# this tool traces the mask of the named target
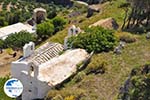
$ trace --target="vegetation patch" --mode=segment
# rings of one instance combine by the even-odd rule
[[[55,90],[53,91],[49,91],[49,93],[48,93],[46,98],[44,99],[47,100],[80,100],[81,97],[85,96],[85,91],[81,89],[77,89],[75,88],[71,91],[67,89],[64,88],[62,91]]]
[[[42,7],[42,8],[46,9],[48,18],[50,19],[54,18],[57,14],[58,12],[63,11],[64,7],[59,5],[55,5],[54,3],[43,4],[45,3],[39,3],[34,0],[0,0],[0,6],[2,7],[0,12],[1,12],[0,15],[0,27],[1,27],[17,23],[18,22],[24,22],[29,19],[31,18],[33,10],[36,8]]]
[[[32,34],[25,31],[21,31],[21,32],[9,35],[4,41],[4,45],[3,43],[4,46],[3,47],[8,48],[12,48],[16,49],[14,48],[18,49],[19,48],[20,49],[21,48],[27,43],[31,41],[34,41],[32,42],[36,41],[36,37]]]
[[[64,26],[67,22],[64,18],[60,17],[56,17],[51,20],[47,20],[37,25],[37,34],[39,39],[47,39],[47,38],[52,36],[53,35],[57,32],[62,30],[64,27]]]
[[[132,43],[137,41],[137,36],[130,33],[124,32],[119,32],[115,34],[117,35],[116,36],[120,39],[118,40],[123,41],[127,43]]]
[[[4,93],[4,88],[3,90],[5,82],[10,78],[7,76],[6,77],[0,78],[0,96],[1,100],[15,100],[10,98]]]
[[[87,28],[85,31],[85,33],[78,34],[77,36],[72,36],[74,37],[69,38],[68,44],[73,48],[82,48],[88,51],[89,52],[95,51],[93,52],[98,53],[99,53],[103,51],[106,51],[107,52],[113,49],[115,45],[117,40],[116,39],[116,38],[113,33],[114,33],[113,31],[104,29],[100,27],[90,27],[92,28]]]
[[[147,64],[139,68],[134,68],[131,72],[131,73],[128,79],[125,83],[123,88],[121,89],[120,93],[119,98],[121,98],[121,100],[129,100],[127,99],[134,100],[150,100],[150,88],[149,90],[150,86],[150,64]]]

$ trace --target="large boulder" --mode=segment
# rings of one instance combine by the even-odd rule
[[[88,7],[87,18],[91,17],[94,13],[95,12],[100,12],[101,8],[99,5],[89,5]]]
[[[119,26],[114,18],[105,18],[107,19],[102,19],[91,25],[88,27],[96,26],[100,26],[107,29],[113,29],[117,30]]]

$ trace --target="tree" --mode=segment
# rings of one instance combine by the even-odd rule
[[[49,21],[46,22],[46,21],[42,23],[37,25],[37,33],[38,37],[44,39],[42,38],[46,38],[53,35],[54,31],[54,25]]]
[[[150,28],[146,29],[148,26],[149,28],[150,22],[150,8],[149,10],[150,6],[150,0],[126,0],[130,3],[131,11],[126,21],[126,27],[124,28],[129,29],[133,29],[137,28],[141,29],[146,30],[150,29]]]
[[[57,16],[56,10],[54,10],[56,9],[52,10],[47,13],[47,17],[50,19],[55,18],[53,17]]]
[[[0,41],[0,49],[4,47],[4,42],[1,38]]]
[[[87,28],[85,31],[85,33],[81,33],[76,36],[70,37],[68,40],[68,44],[74,48],[81,48],[85,49],[89,52],[95,51],[93,52],[98,53],[99,53],[103,51],[109,51],[113,49],[116,43],[116,39],[114,35],[113,36],[113,31],[104,29],[100,27],[93,27],[91,28]]]
[[[4,41],[5,45],[6,48],[10,48],[8,47],[13,48],[21,48],[27,43],[31,41],[35,42],[36,40],[36,39],[35,35],[32,34],[25,31],[20,31],[22,32],[12,34],[7,37]]]
[[[4,26],[8,24],[5,22],[5,18],[4,17],[0,17],[0,26]]]
[[[59,17],[55,17],[52,21],[53,24],[55,28],[55,32],[57,32],[63,29],[65,24],[68,22],[63,18]]]

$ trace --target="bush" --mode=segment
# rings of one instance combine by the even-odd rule
[[[81,81],[86,75],[84,72],[80,72],[76,75],[75,76],[71,81],[73,83],[77,83]]]
[[[50,19],[55,18],[53,17],[57,16],[56,10],[52,10],[48,12],[47,17]]]
[[[7,54],[11,54],[10,55],[14,53],[15,52],[11,49],[13,48],[7,48],[6,50]]]
[[[15,100],[13,99],[12,99],[9,97],[4,93],[4,88],[3,90],[5,82],[10,78],[7,76],[5,77],[2,78],[1,76],[0,81],[0,94],[1,92],[0,96],[1,100]]]
[[[150,100],[150,76],[149,78],[150,74],[150,64],[148,63],[144,64],[146,65],[140,66],[139,66],[135,68],[132,70],[130,75],[131,75],[129,79],[125,81],[125,83],[123,84],[125,84],[122,91],[121,90],[118,96],[118,99],[123,100]]]
[[[68,22],[63,18],[59,17],[55,17],[52,21],[53,24],[55,28],[55,32],[57,32],[63,29],[65,24]]]
[[[33,43],[36,39],[36,37],[32,34],[25,31],[21,31],[21,32],[9,35],[5,40],[4,43],[5,43],[5,47],[8,48],[21,48],[27,43],[31,41],[33,41]]]
[[[132,43],[136,41],[136,36],[126,32],[121,32],[123,33],[117,33],[118,37],[121,41],[123,41],[127,43]]]
[[[37,34],[39,38],[46,38],[53,35],[54,31],[54,25],[49,21],[46,22],[46,21],[42,23],[37,25]]]
[[[85,70],[85,73],[88,74],[94,73],[95,74],[99,74],[99,73],[103,74],[106,70],[106,65],[107,65],[106,61],[103,61],[103,60],[96,57],[93,57],[91,61]]]
[[[0,26],[5,26],[9,23],[6,22],[4,17],[0,17]]]
[[[87,28],[85,31],[85,33],[78,34],[77,36],[73,36],[68,39],[68,43],[70,47],[71,46],[73,48],[81,48],[85,49],[89,52],[95,51],[93,52],[98,53],[99,53],[103,51],[108,51],[113,50],[114,47],[116,43],[116,39],[113,33],[113,31],[104,29],[105,28],[97,27],[93,27],[91,28]]]
[[[150,89],[149,91],[150,85],[150,78],[149,77],[150,73],[146,75],[133,76],[131,79],[132,84],[132,88],[129,89],[129,92],[131,100],[150,100]]]
[[[0,39],[0,48],[3,48],[4,46],[4,41]]]
[[[136,38],[131,35],[124,35],[120,37],[120,40],[125,42],[128,43],[132,43],[136,41]]]

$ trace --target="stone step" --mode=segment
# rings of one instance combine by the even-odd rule
[[[33,60],[34,60],[36,64],[40,64],[45,62],[49,60],[54,57],[58,56],[59,55],[59,51],[60,52],[64,49],[62,45],[55,43],[54,44],[50,44],[48,45],[49,47],[48,48],[44,47],[40,49],[43,50],[43,48],[47,48],[43,51],[41,51],[41,53],[36,55]]]

